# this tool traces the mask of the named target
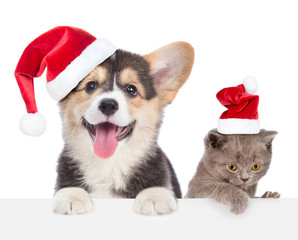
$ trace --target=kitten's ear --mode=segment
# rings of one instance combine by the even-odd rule
[[[262,129],[259,134],[261,139],[265,144],[266,148],[269,150],[271,150],[272,144],[272,142],[275,137],[278,133],[279,132],[273,131],[269,131]]]
[[[153,78],[155,86],[159,95],[165,100],[167,104],[171,103],[175,97],[179,89],[184,83],[190,75],[194,60],[194,50],[192,46],[188,43],[180,41],[182,42],[175,42],[162,47],[144,57],[149,62],[150,66],[150,73]]]
[[[211,130],[207,135],[205,138],[205,146],[206,148],[213,147],[211,148],[216,148],[220,149],[221,148],[228,142],[228,138],[224,135],[219,133],[215,130]]]

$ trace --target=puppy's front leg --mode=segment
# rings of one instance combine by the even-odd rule
[[[167,214],[172,212],[176,210],[177,208],[177,201],[175,197],[174,192],[164,187],[153,187],[145,189],[138,193],[134,202],[134,211],[137,213],[147,215],[152,215]]]
[[[93,207],[92,202],[89,196],[89,195],[84,189],[76,187],[70,187],[66,188],[63,188],[58,191],[55,195],[54,200],[54,207],[53,211],[56,213],[61,214],[75,215],[87,213],[91,211]]]

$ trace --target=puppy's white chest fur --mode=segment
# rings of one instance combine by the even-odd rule
[[[80,169],[83,173],[84,177],[84,181],[87,185],[91,187],[90,196],[96,198],[117,198],[122,197],[114,192],[118,190],[125,189],[126,185],[126,181],[128,177],[132,174],[133,168],[140,164],[140,156],[137,155],[134,150],[127,146],[126,141],[120,142],[115,153],[111,158],[105,159],[101,159],[96,156],[92,151],[89,144],[84,144],[82,140],[80,147],[75,151],[75,155],[78,156],[78,161]]]
[[[117,164],[114,159],[98,159],[94,157],[93,159],[86,161],[81,161],[81,169],[84,173],[84,179],[87,185],[89,185],[91,188],[90,196],[94,198],[110,198],[119,197],[114,193],[113,189],[119,189],[125,187],[124,176],[123,172],[127,170]]]

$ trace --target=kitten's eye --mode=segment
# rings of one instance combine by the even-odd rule
[[[237,167],[237,165],[233,164],[229,164],[228,166],[231,171],[236,171]]]
[[[137,95],[138,94],[137,89],[134,85],[130,84],[126,87],[126,92],[132,97],[136,97]]]
[[[258,171],[260,169],[260,165],[258,164],[256,164],[252,166],[252,170],[254,171]]]
[[[98,86],[98,82],[96,81],[91,81],[87,83],[85,89],[85,90],[87,93],[91,93],[95,90],[96,90]]]

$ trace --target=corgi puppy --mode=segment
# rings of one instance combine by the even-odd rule
[[[159,131],[162,121],[164,108],[173,101],[179,89],[190,75],[194,59],[194,51],[191,45],[185,42],[174,42],[159,49],[147,55],[142,56],[118,49],[114,54],[98,66],[88,75],[63,99],[59,103],[63,127],[63,137],[65,145],[58,162],[54,202],[54,212],[62,214],[79,214],[86,213],[92,210],[92,203],[91,198],[135,198],[133,207],[135,212],[148,215],[166,214],[175,210],[177,206],[176,198],[181,198],[181,190],[172,165],[157,143]]]

